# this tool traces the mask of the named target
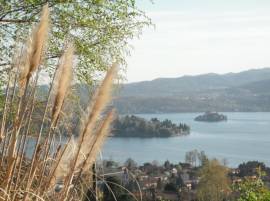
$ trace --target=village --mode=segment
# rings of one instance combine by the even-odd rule
[[[124,166],[119,166],[116,162],[108,160],[109,161],[103,161],[102,173],[105,178],[109,176],[114,178],[124,187],[134,194],[138,198],[143,197],[143,200],[152,201],[166,200],[171,201],[193,201],[197,200],[196,194],[200,184],[201,171],[203,164],[201,163],[197,166],[190,163],[186,163],[171,164],[168,160],[163,163],[165,164],[160,165],[155,161],[138,166],[135,161],[130,158],[124,163]],[[262,163],[255,161],[249,161],[249,162],[241,164],[236,168],[227,168],[227,172],[228,182],[232,185],[240,183],[246,179],[257,181],[260,177],[268,188],[270,187],[270,168],[267,167]],[[97,170],[101,172],[101,169]],[[258,172],[264,172],[262,174]]]

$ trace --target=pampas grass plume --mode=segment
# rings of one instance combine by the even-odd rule
[[[52,125],[54,126],[58,118],[66,96],[69,87],[72,79],[72,72],[73,58],[73,54],[74,50],[73,45],[70,45],[60,60],[60,64],[58,70],[59,77],[58,75],[57,77],[56,84],[57,84],[56,95],[53,106],[52,113]]]

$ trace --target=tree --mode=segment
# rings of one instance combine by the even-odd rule
[[[164,167],[166,170],[170,170],[172,166],[170,162],[168,161],[170,160],[166,160],[164,163]]]
[[[227,168],[223,166],[216,160],[212,160],[205,163],[200,172],[200,181],[198,185],[197,196],[198,200],[201,201],[221,201],[227,197],[229,192],[229,181],[227,177]]]
[[[104,72],[111,63],[116,61],[125,65],[125,57],[129,52],[129,40],[139,35],[144,27],[151,24],[150,19],[140,10],[136,7],[135,0],[61,0],[23,0],[25,1],[16,0],[8,1],[4,0],[0,0],[0,69],[1,73],[10,67],[12,60],[11,49],[14,48],[16,41],[21,41],[27,33],[32,23],[37,21],[39,12],[44,4],[48,3],[51,13],[51,35],[49,45],[49,54],[46,56],[48,64],[55,64],[63,49],[64,42],[72,40],[75,43],[77,59],[76,78],[80,81],[90,84],[95,80],[96,71]]]
[[[188,164],[195,166],[197,165],[197,161],[199,153],[196,149],[188,152],[186,152],[185,159],[186,163],[190,163]]]
[[[169,182],[171,183],[168,183],[165,185],[164,190],[170,192],[177,192],[177,187],[175,183]]]
[[[122,117],[118,117],[115,121],[114,126],[113,133],[115,136],[128,137],[169,137],[177,135],[186,135],[188,132],[188,130],[185,130],[183,124],[180,125],[182,126],[177,126],[177,125],[168,120],[163,121],[161,122],[157,119],[147,120],[143,118],[135,116],[134,115],[130,116],[126,116]]]
[[[104,160],[103,163],[104,166],[108,168],[114,167],[118,167],[119,166],[118,163],[112,160]]]
[[[243,182],[233,185],[233,189],[236,193],[238,196],[237,201],[270,201],[270,193],[269,189],[266,188],[263,182],[260,178],[255,179],[255,180],[248,177],[246,177]]]
[[[128,158],[124,164],[129,170],[131,170],[137,167],[137,164],[132,158]]]
[[[208,158],[204,151],[200,151],[202,152],[198,152],[198,159],[201,166],[203,166],[206,162],[207,164]]]
[[[270,171],[270,169],[266,167],[264,163],[256,161],[248,161],[248,162],[240,164],[238,167],[239,171],[240,171],[239,175],[240,177],[249,176],[258,175],[258,170],[259,168],[263,171],[267,173],[269,173]]]
[[[204,151],[199,152],[199,151],[195,149],[193,150],[192,150],[188,152],[186,152],[185,158],[185,162],[196,167],[197,165],[197,161],[198,161],[200,166],[204,165],[204,163],[207,163],[208,159]]]
[[[124,187],[121,186],[121,184],[120,180],[116,177],[109,177],[105,179],[105,183],[107,183],[103,185],[103,200],[106,201],[116,201],[114,200],[123,201],[133,201],[135,200],[133,196],[125,190],[124,191]]]

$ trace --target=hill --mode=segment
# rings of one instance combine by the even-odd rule
[[[270,111],[270,91],[267,86],[270,86],[270,68],[265,68],[263,69],[256,69],[245,71],[239,73],[217,74],[207,74],[195,76],[185,76],[177,78],[160,78],[154,80],[128,84],[124,85],[119,97],[115,102],[115,105],[118,109],[120,113],[160,113],[183,112],[204,112],[208,110],[223,111],[241,111],[245,112],[252,111]]]

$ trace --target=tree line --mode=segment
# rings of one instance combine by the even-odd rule
[[[119,117],[115,120],[113,129],[112,131],[114,136],[121,137],[169,137],[181,135],[185,135],[189,134],[190,130],[190,128],[187,124],[183,123],[179,123],[178,125],[174,123],[170,120],[166,119],[162,121],[158,120],[157,118],[153,118],[149,120],[147,120],[143,118],[132,115],[130,116],[128,115],[123,117]]]

